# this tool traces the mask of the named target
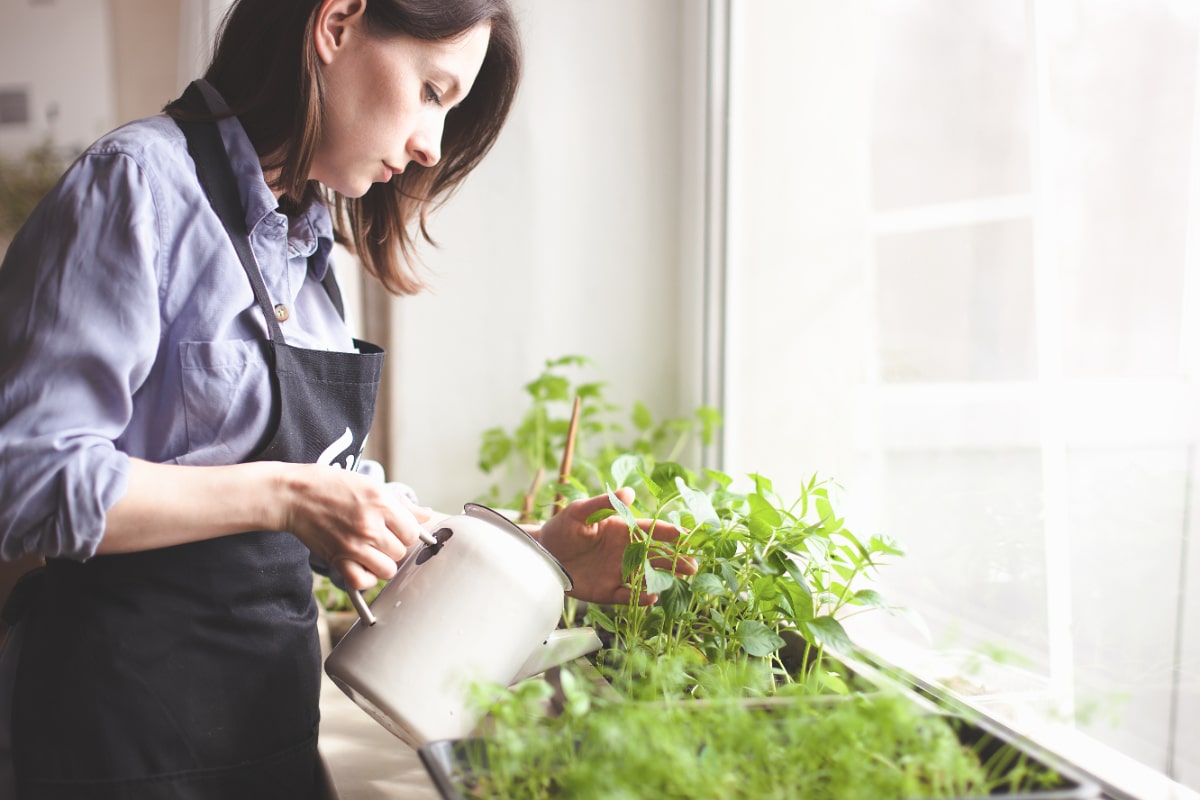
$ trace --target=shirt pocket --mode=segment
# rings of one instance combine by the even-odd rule
[[[270,428],[272,416],[272,388],[265,342],[256,339],[207,342],[181,342],[180,347],[183,401],[188,450],[176,463],[198,465],[218,465],[244,461],[258,450]]]

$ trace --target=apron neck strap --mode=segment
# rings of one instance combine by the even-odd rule
[[[328,263],[326,267],[326,272],[322,282],[323,287],[324,287],[340,318],[345,322],[345,310],[343,297],[336,279],[332,263]]]
[[[271,339],[278,343],[285,343],[284,336],[277,320],[262,276],[253,256],[237,183],[216,123],[212,121],[176,120],[186,138],[189,152],[195,163],[199,180],[213,208],[225,229],[248,277],[259,305],[265,317]],[[197,114],[210,113],[198,86],[193,82],[182,95],[180,106],[186,111]]]

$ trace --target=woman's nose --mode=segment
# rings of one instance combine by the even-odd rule
[[[440,161],[441,153],[441,140],[442,128],[439,123],[436,127],[432,125],[414,132],[409,144],[409,157],[424,167],[432,167]]]

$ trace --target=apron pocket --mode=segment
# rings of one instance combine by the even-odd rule
[[[271,380],[264,341],[234,340],[210,342],[181,342],[180,352],[186,432],[188,441],[188,452],[176,461],[181,464],[204,465],[236,463],[248,457],[269,432],[272,417]]]

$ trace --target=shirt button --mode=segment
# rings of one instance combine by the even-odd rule
[[[278,304],[274,306],[274,311],[277,321],[282,322],[287,321],[290,315],[290,312],[287,306],[283,304]]]

